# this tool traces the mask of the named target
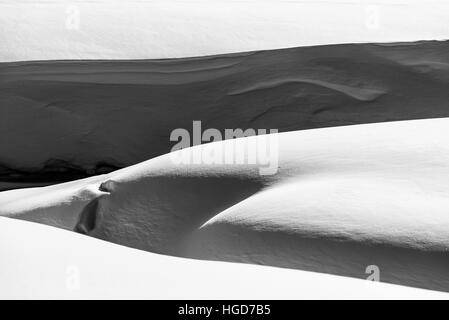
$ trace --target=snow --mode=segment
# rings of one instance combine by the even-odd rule
[[[254,299],[375,298],[448,299],[447,293],[426,290],[449,291],[449,180],[448,41],[433,41],[448,39],[449,4],[445,1],[286,1],[239,1],[227,0],[169,1],[0,0],[0,257],[0,298],[63,298]],[[268,136],[276,142],[264,172],[259,164],[179,163],[178,159],[214,159],[215,151],[228,150],[236,141],[215,142],[171,153],[170,133],[177,128],[189,129],[194,120],[201,120],[205,129],[246,128],[279,129],[282,133]],[[378,270],[382,283],[365,282],[370,270]],[[263,136],[238,139],[242,144],[259,143]]]
[[[341,0],[325,1],[233,1],[225,0],[181,1],[172,0],[150,1],[121,0],[109,1],[31,1],[1,0],[0,5],[0,27],[2,40],[0,54],[0,61],[52,60],[73,59],[141,59],[186,57],[312,45],[346,43],[410,41],[429,39],[449,39],[447,22],[449,18],[447,1],[408,1],[404,0],[390,1],[345,1]]]
[[[252,263],[364,278],[366,267],[374,264],[380,268],[382,281],[430,289],[447,291],[449,287],[447,251],[449,247],[448,187],[449,161],[449,118],[395,122],[298,131],[277,134],[279,146],[278,171],[273,175],[261,175],[256,164],[175,164],[172,153],[105,175],[48,187],[0,192],[0,214],[20,219],[39,222],[81,232],[97,238],[147,251],[191,258]],[[200,151],[204,154],[235,142],[227,140],[176,151],[188,155]],[[247,142],[264,138],[257,136],[240,139]]]
[[[10,219],[0,218],[0,252],[4,263],[0,264],[0,299],[7,299],[255,299],[448,299],[448,294],[367,281],[302,271],[219,262],[210,262],[178,258],[144,252],[119,246],[88,237],[42,225]]]
[[[390,121],[448,117],[449,83],[449,42],[431,41],[390,45],[363,44],[308,47],[185,59],[160,60],[75,61],[18,62],[0,64],[0,144],[2,148],[0,156],[0,182],[23,184],[65,181],[108,172],[144,161],[169,152],[175,143],[170,140],[170,133],[177,128],[191,129],[193,120],[201,120],[203,129],[214,128],[222,131],[227,128],[277,129],[281,132],[335,126]],[[0,184],[5,189],[9,186]]]

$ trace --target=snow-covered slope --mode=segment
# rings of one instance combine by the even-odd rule
[[[193,120],[201,120],[203,128],[255,128],[278,129],[282,131],[376,122],[443,117],[449,116],[447,104],[449,100],[449,42],[418,42],[386,45],[363,44],[310,47],[173,60],[109,61],[59,61],[7,63],[0,64],[0,178],[3,183],[39,183],[77,179],[94,174],[100,174],[140,162],[168,152],[174,143],[170,141],[170,133],[177,128],[191,129]]]
[[[0,263],[0,298],[102,298],[106,297],[169,298],[448,298],[445,294],[341,277],[367,278],[371,270],[384,282],[449,292],[449,117],[449,46],[448,37],[449,4],[445,1],[332,1],[137,0],[113,1],[0,0],[0,191],[35,186],[0,193],[0,257],[5,263]],[[191,129],[194,120],[201,120],[203,130],[232,128],[277,129],[284,133],[208,144],[168,154],[174,144],[169,137],[175,128]],[[266,164],[178,164],[174,159],[203,157],[209,160],[241,143],[267,142],[271,144]],[[65,229],[60,230],[30,221]]]
[[[448,3],[443,0],[420,1],[416,0],[375,1],[361,0],[356,1],[334,0],[320,1],[278,0],[246,1],[224,0],[142,0],[102,0],[98,1],[70,0],[1,0],[0,5],[0,61],[52,60],[71,59],[151,59],[185,57],[322,44],[406,41],[449,38],[447,23],[449,16]]]
[[[0,252],[2,259],[0,266],[0,299],[22,298],[29,299],[159,299],[448,299],[448,294],[340,277],[301,271],[228,263],[200,261],[171,257],[139,251],[115,245],[95,239],[41,225],[9,219],[0,218]]]
[[[201,151],[206,154],[235,143],[230,140],[198,146],[162,156],[110,174],[50,187],[0,192],[0,214],[26,220],[35,221],[70,229],[112,242],[148,251],[188,257],[262,264],[364,278],[366,267],[372,265],[379,266],[382,281],[419,287],[449,291],[449,215],[449,118],[439,119],[396,122],[288,132],[277,135],[279,147],[279,161],[274,163],[279,170],[273,175],[261,175],[258,165],[241,165],[175,164],[173,156]],[[263,139],[259,136],[238,140],[248,142]]]

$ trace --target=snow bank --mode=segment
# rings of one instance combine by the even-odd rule
[[[0,65],[0,181],[13,184],[23,184],[65,181],[108,172],[144,161],[168,152],[174,144],[170,139],[170,133],[177,128],[191,129],[193,120],[201,120],[204,129],[247,128],[276,129],[283,131],[400,120],[448,117],[449,85],[449,42],[421,42],[384,45],[361,44],[309,47],[186,59],[129,61],[58,61],[6,63]]]
[[[447,23],[449,16],[447,1],[378,1],[374,4],[370,1],[358,1],[350,2],[341,0],[327,1],[231,1],[227,0],[179,1],[137,1],[133,0],[99,1],[31,1],[1,0],[0,5],[0,25],[2,44],[0,52],[0,61],[52,60],[73,59],[152,59],[185,57],[322,44],[369,42],[382,42],[445,39],[449,38]]]
[[[186,165],[173,163],[173,154],[168,154],[110,174],[50,187],[0,192],[0,214],[21,219],[41,222],[78,231],[100,239],[148,251],[186,257],[252,263],[314,271],[364,278],[366,268],[372,264],[380,268],[382,281],[425,288],[449,291],[449,261],[447,255],[449,244],[448,187],[449,161],[449,118],[428,120],[409,121],[298,131],[279,134],[279,153],[278,172],[273,175],[260,175],[257,165]],[[196,150],[210,152],[216,146],[232,144],[232,139],[182,150],[178,153],[189,155]],[[261,137],[242,138],[247,142]]]
[[[237,264],[201,261],[170,257],[126,248],[91,238],[41,225],[0,218],[0,253],[4,263],[0,264],[0,298],[5,299],[185,299],[448,299],[448,294],[384,284],[301,271]]]

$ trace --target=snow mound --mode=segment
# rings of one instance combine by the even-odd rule
[[[0,192],[0,215],[39,222],[72,230],[115,243],[152,252],[193,258],[261,264],[363,278],[367,267],[374,265],[380,269],[381,281],[449,292],[449,218],[447,214],[449,207],[449,118],[351,126],[289,132],[270,136],[278,138],[278,161],[274,175],[260,175],[259,165],[175,164],[173,155],[192,155],[196,152],[208,153],[215,148],[228,146],[236,141],[230,140],[202,145],[161,156],[110,174],[48,187]],[[245,142],[261,140],[263,135],[239,140]]]
[[[255,299],[448,299],[448,294],[315,273],[284,269],[218,262],[210,262],[178,258],[142,252],[45,226],[11,219],[0,218],[0,253],[4,262],[0,266],[0,299],[7,299]]]

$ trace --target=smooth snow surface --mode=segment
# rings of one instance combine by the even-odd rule
[[[448,294],[367,281],[294,270],[217,262],[210,262],[170,257],[126,248],[91,238],[41,225],[20,221],[0,218],[0,252],[4,263],[0,263],[0,299],[7,299],[150,299],[448,299]]]
[[[7,63],[0,64],[0,178],[5,183],[24,184],[65,181],[108,172],[144,161],[169,152],[174,143],[170,141],[170,133],[177,128],[191,129],[193,120],[201,120],[203,129],[247,128],[276,129],[284,131],[389,121],[449,117],[449,55],[449,42],[432,41],[384,45],[365,44],[305,47],[290,49],[182,59],[129,61],[59,61]]]
[[[381,269],[381,281],[432,289],[449,291],[449,215],[449,118],[396,122],[288,132],[277,135],[279,144],[278,172],[274,175],[261,176],[256,165],[177,165],[173,163],[173,154],[168,154],[110,174],[50,187],[0,192],[0,214],[16,218],[57,226],[123,245],[154,252],[186,257],[262,264],[365,278],[366,266],[376,265]],[[232,139],[181,150],[177,153],[189,155],[196,151],[210,152],[213,147],[230,145]],[[241,138],[247,142],[260,137]]]
[[[449,38],[449,7],[446,0],[421,1],[416,0],[348,1],[341,0],[321,1],[263,1],[204,0],[196,1],[165,0],[157,1],[116,0],[110,1],[0,0],[0,61],[52,60],[73,59],[152,59],[185,57],[322,44],[407,41]]]

